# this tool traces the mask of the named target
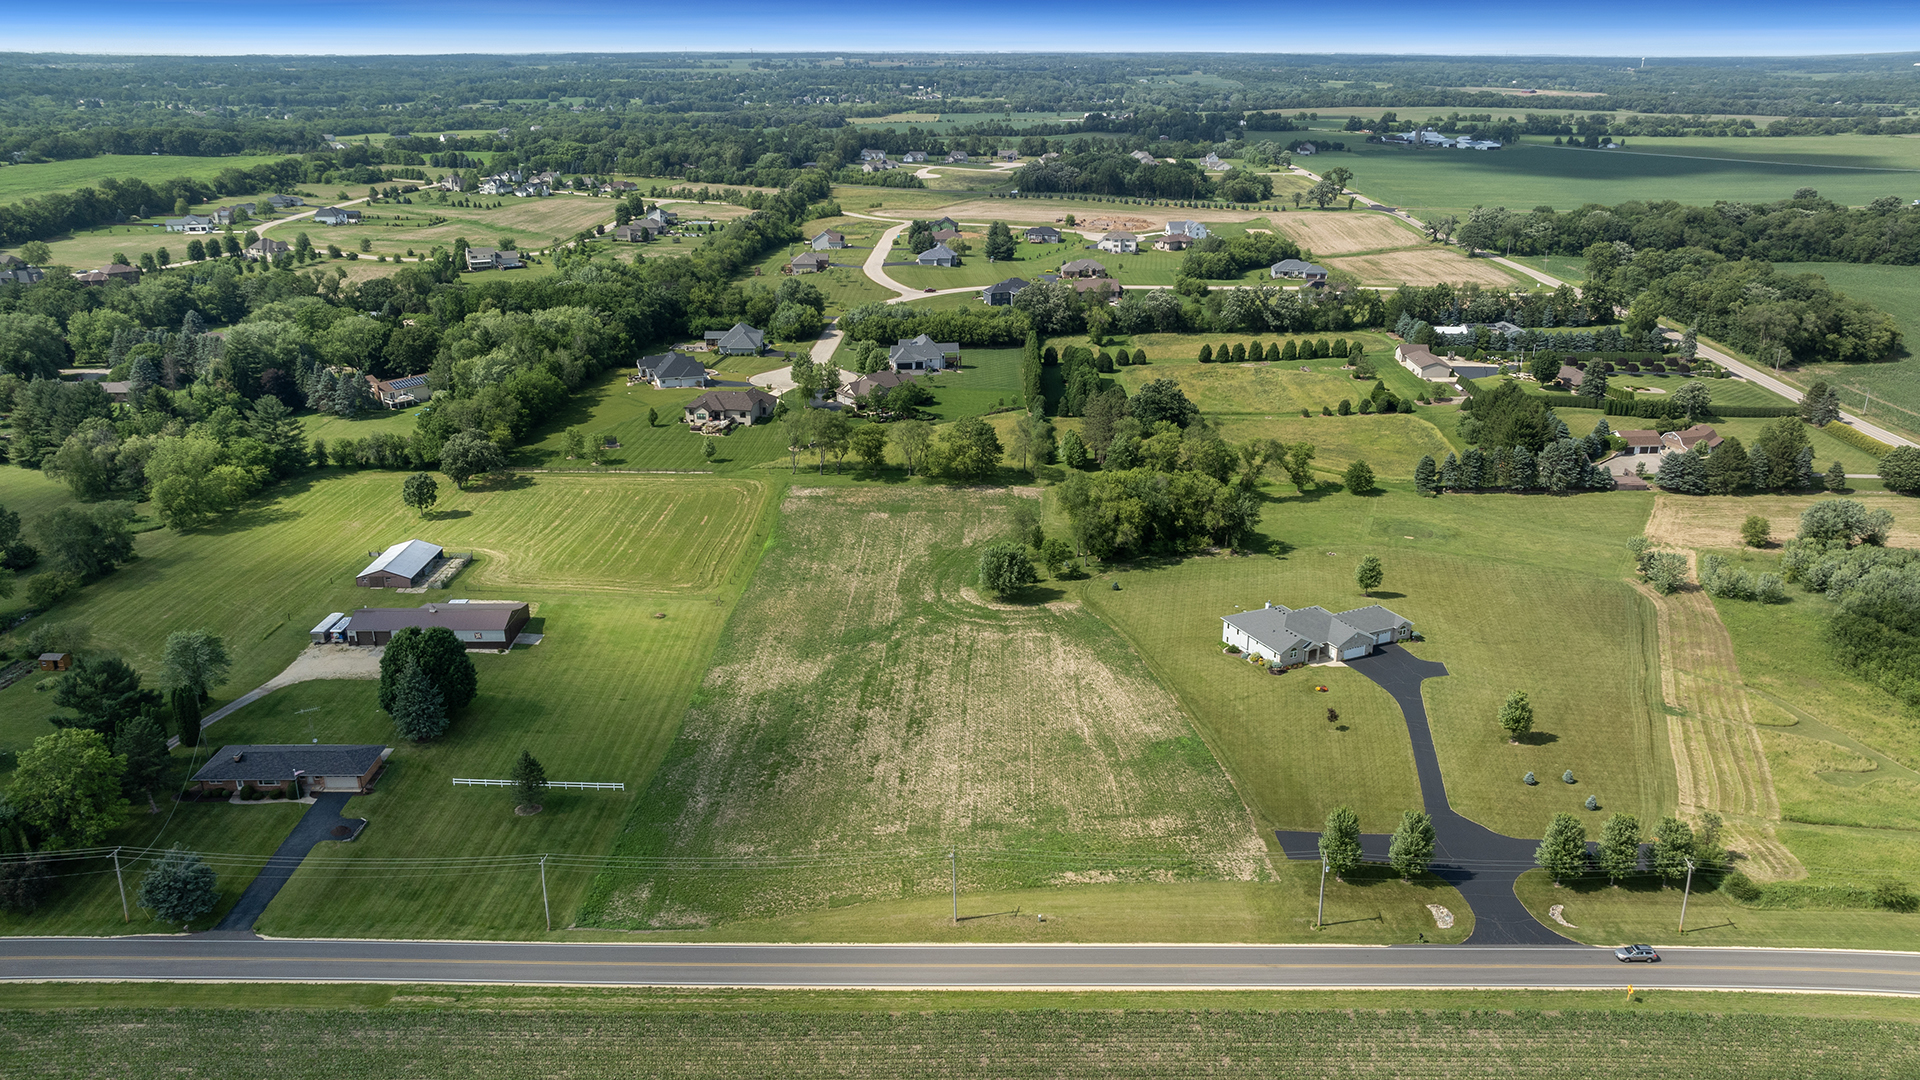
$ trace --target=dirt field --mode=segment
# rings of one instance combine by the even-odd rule
[[[1271,216],[1272,222],[1294,240],[1317,256],[1327,256],[1425,244],[1424,237],[1385,215],[1369,212],[1290,212]]]
[[[1472,259],[1453,251],[1438,248],[1401,251],[1326,260],[1329,266],[1357,275],[1365,285],[1409,285],[1428,286],[1443,283],[1463,284],[1472,282],[1502,286],[1516,284],[1516,278],[1492,262]],[[1278,215],[1276,221],[1283,223],[1292,215]]]
[[[1736,548],[1742,545],[1739,530],[1746,516],[1757,513],[1769,518],[1775,543],[1791,538],[1797,533],[1799,516],[1811,505],[1829,496],[1749,496],[1732,503],[1724,499],[1659,495],[1647,527],[1647,536],[1660,545],[1694,548]],[[1920,515],[1913,512],[1911,500],[1880,493],[1861,493],[1854,496],[1870,506],[1886,506],[1895,512],[1895,524],[1889,542],[1891,546],[1920,547]]]
[[[960,847],[962,890],[1195,877],[1258,879],[1268,872],[1264,848],[1227,776],[1137,654],[1100,620],[1041,586],[1022,605],[984,604],[974,587],[976,547],[1004,535],[1015,495],[964,491],[799,489],[788,497],[779,534],[728,628],[715,661],[651,789],[637,806],[616,857],[758,859],[834,853],[833,864],[709,874],[637,869],[606,874],[579,916],[583,925],[666,929],[943,892],[949,887],[947,850]],[[1068,851],[1150,856],[1130,867],[1058,853]]]

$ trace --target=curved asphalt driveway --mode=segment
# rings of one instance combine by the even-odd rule
[[[740,945],[268,940],[226,937],[184,936],[98,939],[0,939],[0,981],[255,981],[738,987],[1131,989],[1298,988],[1624,988],[1774,990],[1920,995],[1920,954],[1797,950],[1675,949],[1659,964],[1623,966],[1607,950],[1577,947],[1162,945]]]

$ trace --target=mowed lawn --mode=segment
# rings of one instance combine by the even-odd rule
[[[1390,831],[1402,810],[1420,805],[1404,723],[1386,694],[1350,668],[1309,668],[1274,677],[1220,653],[1221,617],[1268,603],[1342,611],[1372,602],[1353,583],[1354,567],[1367,554],[1383,558],[1387,580],[1375,599],[1410,619],[1426,638],[1408,650],[1448,665],[1450,676],[1425,683],[1425,696],[1452,806],[1493,829],[1536,837],[1553,812],[1575,809],[1591,793],[1606,806],[1650,817],[1672,809],[1675,781],[1659,707],[1651,613],[1625,579],[1624,541],[1641,530],[1651,501],[1627,494],[1560,499],[1500,496],[1421,499],[1397,487],[1380,496],[1285,497],[1269,504],[1262,526],[1270,552],[1137,564],[1118,575],[1119,592],[1096,580],[1078,595],[1123,631],[1185,704],[1266,828],[1317,829],[1332,805],[1352,803],[1368,830]],[[1494,720],[1500,703],[1511,690],[1526,690],[1534,699],[1540,734],[1526,746],[1510,746]],[[1528,770],[1551,782],[1529,789],[1520,780]],[[1581,782],[1570,788],[1556,779],[1569,768]],[[1327,722],[1326,708],[1337,708],[1340,723]]]
[[[430,865],[433,860],[548,851],[594,856],[605,848],[672,737],[767,529],[767,485],[739,478],[519,476],[497,488],[452,494],[425,522],[397,503],[397,474],[362,473],[297,483],[224,533],[143,535],[142,557],[51,615],[92,625],[97,648],[120,650],[153,679],[166,632],[205,625],[223,634],[236,663],[224,699],[265,681],[306,645],[306,629],[330,610],[414,604],[453,597],[529,600],[541,644],[475,656],[481,693],[442,739],[420,746],[396,740],[390,720],[376,709],[376,683],[352,680],[297,683],[216,722],[198,752],[174,751],[176,775],[183,777],[223,742],[377,742],[397,747],[375,794],[357,798],[347,812],[375,822],[353,846],[323,849],[268,912],[261,925],[287,934],[520,936],[540,927],[520,920],[529,895],[508,878]],[[291,814],[270,829],[271,806],[170,806],[163,794],[159,818],[143,813],[109,841],[138,847],[177,842],[230,857],[214,860],[224,883],[238,889],[285,834]],[[355,588],[351,579],[370,547],[415,535],[480,555],[447,592],[419,597]],[[506,777],[522,748],[537,754],[553,779],[626,783],[627,793],[555,793],[541,816],[518,818],[501,790],[453,788],[452,776]],[[92,868],[39,917],[16,925],[19,931],[106,932],[119,918],[112,880]],[[50,703],[27,680],[0,694],[0,740],[22,746],[44,732]],[[549,885],[560,902],[571,905],[587,878],[556,873]],[[379,862],[389,858],[426,861],[405,873]]]
[[[1039,590],[1023,605],[990,605],[974,589],[978,546],[1008,534],[1016,494],[958,489],[793,488],[773,544],[728,628],[679,738],[618,841],[615,858],[765,859],[832,854],[824,864],[772,869],[608,867],[580,912],[585,926],[636,929],[698,929],[741,918],[780,916],[868,902],[936,897],[949,886],[949,868],[931,854],[961,848],[960,887],[964,892],[1150,880],[1266,878],[1266,847],[1249,825],[1236,791],[1173,699],[1121,637],[1054,588]]]
[[[52,193],[68,193],[83,187],[96,186],[105,178],[136,179],[156,183],[183,177],[205,180],[228,168],[246,169],[280,160],[279,156],[109,155],[79,159],[10,166],[0,170],[0,204]],[[152,208],[154,216],[168,216],[173,208],[169,206]]]

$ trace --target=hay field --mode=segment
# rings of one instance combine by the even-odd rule
[[[1325,260],[1330,267],[1352,274],[1370,285],[1408,285],[1429,286],[1443,283],[1456,284],[1476,283],[1495,286],[1508,286],[1518,283],[1518,278],[1491,261],[1471,259],[1453,250],[1433,248],[1416,250],[1394,251]]]
[[[1372,211],[1346,211],[1342,212],[1308,212],[1275,214],[1269,219],[1276,227],[1318,257],[1411,246],[1426,243],[1424,237],[1396,219]]]
[[[759,858],[833,853],[834,865],[729,872],[616,869],[603,873],[578,918],[583,927],[678,929],[868,901],[937,894],[948,887],[947,848],[962,848],[962,891],[1148,879],[1265,877],[1266,852],[1230,782],[1169,695],[1122,639],[1055,589],[1039,589],[1022,606],[990,604],[974,590],[976,546],[1009,534],[1008,514],[1019,493],[793,489],[773,545],[729,626],[715,661],[652,788],[638,802],[615,856]],[[1151,854],[1159,858],[1132,870],[1077,856],[1019,860],[988,853],[1017,851]]]
[[[451,247],[455,239],[464,237],[475,247],[495,247],[510,236],[521,249],[545,248],[555,237],[568,238],[578,231],[613,222],[615,206],[612,200],[567,196],[557,196],[541,199],[505,199],[501,207],[472,207],[384,204],[365,206],[361,225],[341,227],[309,226],[309,234],[317,245],[332,243],[345,247],[357,245],[363,237],[372,240],[374,253],[398,254],[408,248],[424,251],[436,245]],[[437,225],[428,223],[436,216],[448,219]],[[284,239],[291,233],[275,233]]]
[[[1791,538],[1797,533],[1800,514],[1813,505],[1831,496],[1752,495],[1739,497],[1736,501],[1719,498],[1702,498],[1659,494],[1646,533],[1657,544],[1682,548],[1741,548],[1740,528],[1745,516],[1757,514],[1769,519],[1775,544]],[[1858,492],[1851,496],[1873,507],[1884,506],[1894,512],[1894,525],[1889,546],[1920,547],[1920,508],[1911,501],[1888,493]]]
[[[1070,213],[1083,220],[1118,214],[1160,221],[1163,227],[1166,220],[1195,220],[1207,222],[1248,222],[1267,216],[1267,211],[1257,208],[1142,206],[1131,203],[1024,198],[1020,199],[980,199],[955,202],[940,208],[942,213],[959,221],[990,221],[998,219],[1036,224],[1050,224]]]

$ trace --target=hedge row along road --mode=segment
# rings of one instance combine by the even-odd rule
[[[1660,964],[1621,965],[1608,949],[1581,947],[1162,945],[759,945],[454,942],[264,939],[230,934],[123,938],[13,938],[0,940],[0,981],[252,981],[798,988],[1027,989],[1459,989],[1492,988],[1736,990],[1920,996],[1920,954],[1813,950],[1669,948]]]

